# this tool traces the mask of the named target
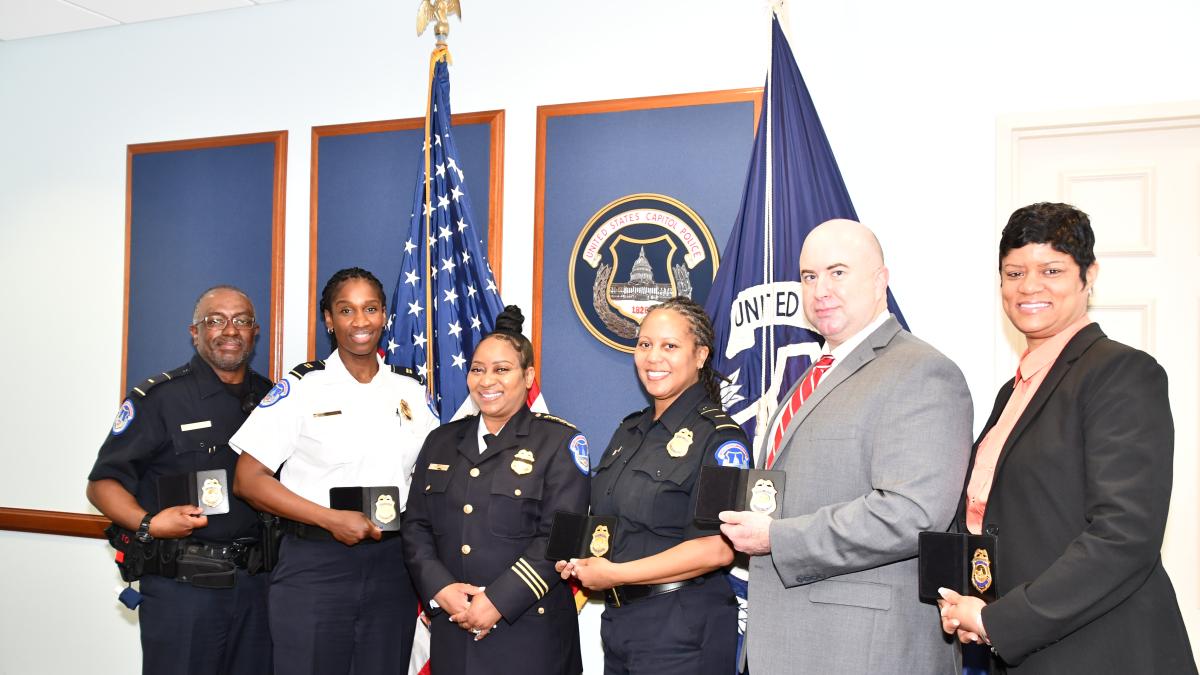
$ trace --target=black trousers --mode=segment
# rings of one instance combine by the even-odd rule
[[[251,576],[238,569],[234,587],[229,589],[212,589],[196,588],[187,583],[152,575],[145,576],[139,583],[143,599],[139,613],[144,675],[262,675],[272,670],[272,652],[267,613],[267,597],[268,579],[266,574]]]
[[[668,593],[616,607],[607,606],[601,618],[601,634],[605,659],[604,675],[732,675],[736,668],[737,632],[737,607],[730,587],[722,575],[715,575],[699,583]]]
[[[279,563],[272,572],[269,598],[271,635],[274,645],[275,672],[284,675],[326,675],[390,673],[407,673],[417,614],[417,598],[404,564],[401,539],[397,537],[381,542],[362,543],[349,547],[335,541],[313,541],[286,535],[282,543]]]

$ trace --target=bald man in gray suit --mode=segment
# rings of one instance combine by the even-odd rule
[[[936,607],[918,602],[917,535],[922,530],[946,530],[953,518],[971,447],[972,405],[961,370],[937,350],[903,330],[886,308],[887,271],[877,239],[866,227],[853,221],[837,220],[818,225],[807,237],[800,258],[805,315],[825,339],[824,353],[834,359],[802,403],[792,396],[813,373],[812,368],[790,393],[768,425],[757,465],[787,471],[780,520],[752,512],[724,512],[722,530],[737,550],[750,554],[749,606],[747,636],[749,667],[753,675],[784,673],[858,674],[897,673],[954,673],[954,647],[940,634]]]

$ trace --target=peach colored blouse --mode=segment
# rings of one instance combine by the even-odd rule
[[[1067,344],[1080,330],[1090,324],[1091,320],[1086,314],[1033,350],[1027,350],[1020,360],[1014,382],[1014,390],[996,423],[987,433],[979,444],[966,495],[966,522],[969,532],[981,535],[984,516],[999,455],[1015,425],[1045,378],[1052,364],[1056,361]]]

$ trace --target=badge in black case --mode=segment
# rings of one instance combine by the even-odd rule
[[[162,508],[183,505],[192,505],[199,506],[204,516],[225,514],[229,512],[229,491],[230,487],[225,469],[215,469],[171,476],[160,476],[157,481],[159,503]]]
[[[741,469],[736,467],[703,466],[698,479],[696,508],[694,515],[695,522],[704,525],[716,525],[720,523],[718,514],[723,511],[748,511],[765,514],[775,518],[780,517],[785,485],[785,472],[776,470]]]
[[[554,517],[545,555],[546,559],[554,561],[590,557],[610,558],[615,538],[617,520],[615,516],[588,516],[581,514],[557,510]]]
[[[922,601],[934,603],[941,597],[936,590],[941,587],[956,591],[962,595],[979,597],[988,602],[996,600],[995,579],[997,559],[996,550],[996,536],[945,532],[920,532],[919,537],[919,596]]]
[[[381,531],[395,531],[400,529],[400,507],[402,503],[399,496],[399,489],[394,486],[377,486],[373,487],[330,487],[330,507],[334,509],[363,512]]]

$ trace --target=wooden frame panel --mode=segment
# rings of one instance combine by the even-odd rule
[[[316,335],[318,287],[317,269],[318,265],[319,147],[321,138],[382,132],[424,129],[425,117],[400,119],[319,126],[313,127],[311,139],[308,321],[307,359],[316,359]],[[489,128],[489,160],[490,166],[488,190],[488,259],[498,286],[501,286],[502,248],[504,130],[505,114],[504,109],[468,113],[452,114],[451,119],[452,125],[487,124]],[[385,286],[392,280],[383,279]]]
[[[278,131],[128,145],[126,156],[126,180],[122,344],[121,367],[121,386],[118,396],[122,399],[128,390],[126,375],[128,356],[130,278],[131,257],[133,182],[133,158],[141,154],[215,148],[271,142],[275,146],[273,177],[270,298],[271,314],[268,320],[268,377],[273,380],[279,379],[281,372],[283,317],[283,294],[287,141],[288,131]]]
[[[534,230],[531,339],[537,372],[542,372],[541,354],[544,239],[547,121],[553,117],[680,107],[722,103],[753,102],[755,130],[761,113],[762,87],[692,93],[629,98],[538,106],[537,116],[534,215]]]

